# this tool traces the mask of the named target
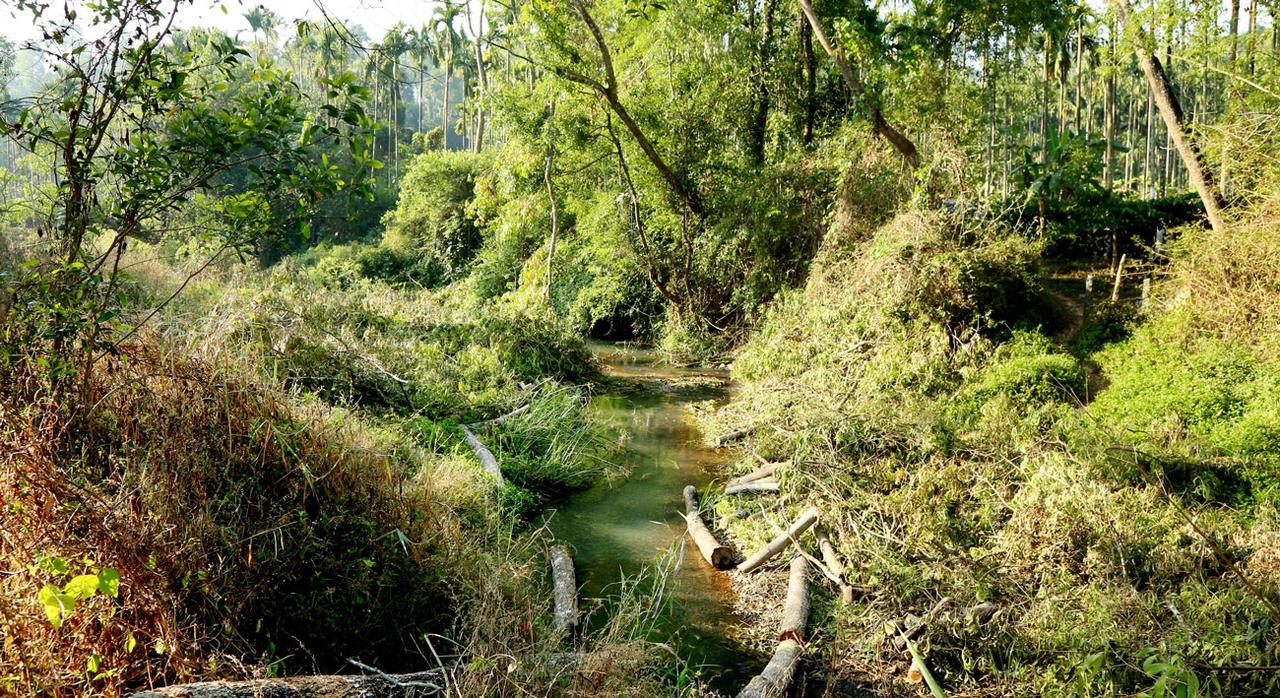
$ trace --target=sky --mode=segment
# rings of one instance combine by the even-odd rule
[[[345,21],[352,25],[361,25],[370,37],[379,38],[397,21],[402,21],[411,26],[417,26],[428,22],[434,3],[430,0],[268,0],[196,0],[182,3],[176,24],[181,27],[202,26],[219,28],[233,35],[240,31],[243,37],[249,38],[251,34],[248,22],[242,16],[260,3],[282,16],[287,26],[299,19],[319,20],[323,17],[320,6],[331,16]],[[0,32],[16,43],[38,38],[27,11],[15,9],[13,1],[0,0]],[[74,0],[69,3],[72,7],[84,4],[83,0]]]

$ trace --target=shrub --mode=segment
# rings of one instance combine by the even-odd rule
[[[470,207],[475,195],[476,178],[483,171],[486,161],[484,156],[464,152],[446,151],[432,151],[416,156],[409,166],[401,185],[399,198],[394,209],[384,216],[385,242],[392,250],[420,258],[424,267],[432,271],[431,278],[420,280],[431,285],[452,281],[462,277],[481,244],[481,235]]]

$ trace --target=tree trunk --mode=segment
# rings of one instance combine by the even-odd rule
[[[1229,29],[1230,39],[1229,68],[1233,70],[1237,61],[1238,55],[1238,37],[1240,6],[1240,0],[1231,0],[1230,6]]]
[[[802,65],[805,80],[804,109],[805,113],[802,134],[802,144],[808,145],[813,141],[816,111],[816,72],[815,59],[812,40],[812,30],[803,12],[799,18],[800,26],[799,36]]]
[[[442,116],[442,142],[441,146],[442,150],[449,150],[448,138],[451,130],[449,114],[450,98],[450,86],[452,71],[452,64],[453,56],[451,44],[447,49],[444,73]]]
[[[1117,67],[1115,57],[1115,44],[1118,39],[1114,21],[1109,25],[1108,40],[1108,72],[1105,89],[1104,122],[1105,155],[1104,160],[1104,187],[1110,191],[1113,186],[1115,153],[1114,142],[1115,138],[1116,76]]]
[[[776,0],[766,0],[763,24],[756,57],[756,91],[754,108],[748,135],[748,154],[752,163],[758,166],[764,162],[770,94],[767,79],[772,50],[773,23]]]
[[[544,179],[548,197],[551,228],[550,232],[546,265],[546,281],[544,293],[544,298],[548,305],[551,306],[551,298],[553,278],[553,267],[558,231],[558,211],[557,200],[553,185],[552,175],[554,159],[554,147],[550,147],[545,162]],[[554,105],[552,110],[554,114]]]
[[[738,694],[738,698],[779,698],[786,694],[802,652],[809,610],[807,579],[808,564],[805,557],[797,555],[791,562],[787,595],[778,634],[779,642],[772,657],[763,671],[751,680],[745,688]]]
[[[1211,226],[1217,233],[1226,229],[1222,200],[1214,182],[1212,174],[1205,165],[1201,155],[1184,130],[1181,108],[1164,68],[1148,47],[1145,33],[1137,26],[1139,36],[1135,50],[1162,117],[1191,180],[1203,203]],[[1111,0],[1118,12],[1123,23],[1128,21],[1128,0]]]
[[[504,479],[497,459],[487,447],[479,440],[468,426],[464,425],[461,428],[463,432],[465,441],[471,446],[484,471],[495,478],[496,484],[500,487],[504,485]]]
[[[835,61],[848,88],[853,97],[862,101],[868,111],[875,133],[884,138],[899,152],[909,166],[914,170],[920,166],[920,158],[916,146],[910,139],[895,128],[885,119],[878,99],[867,91],[842,51],[828,39],[812,6],[810,0],[800,0],[801,7],[812,28],[813,33],[830,57]]]

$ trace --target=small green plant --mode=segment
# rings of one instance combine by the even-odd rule
[[[62,585],[55,583],[47,583],[38,592],[37,599],[50,623],[56,628],[60,627],[63,621],[71,615],[78,602],[89,600],[99,593],[115,598],[119,595],[119,574],[116,569],[109,567],[72,577]],[[56,556],[43,556],[35,565],[44,571],[55,575],[55,579],[68,577],[70,573],[71,565],[67,560]],[[85,559],[85,565],[92,565],[92,561]]]
[[[1163,660],[1156,649],[1148,647],[1142,666],[1143,672],[1156,680],[1151,689],[1142,694],[1147,698],[1196,698],[1201,695],[1200,679],[1188,668],[1182,658],[1175,656]]]

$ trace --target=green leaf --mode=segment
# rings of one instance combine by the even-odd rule
[[[49,622],[56,628],[60,627],[62,621],[74,608],[75,598],[62,593],[55,585],[47,584],[39,592],[38,599],[42,605]]]
[[[104,593],[114,598],[118,597],[119,589],[119,574],[117,570],[113,568],[105,568],[98,573],[98,589]]]
[[[99,577],[96,575],[78,575],[64,586],[63,591],[66,595],[82,600],[91,598],[98,591],[99,585]]]
[[[89,657],[86,663],[86,667],[89,673],[97,673],[101,665],[101,658],[96,654]]]
[[[125,647],[126,653],[132,653],[137,645],[137,641],[132,631],[129,631],[126,636],[125,641]]]

